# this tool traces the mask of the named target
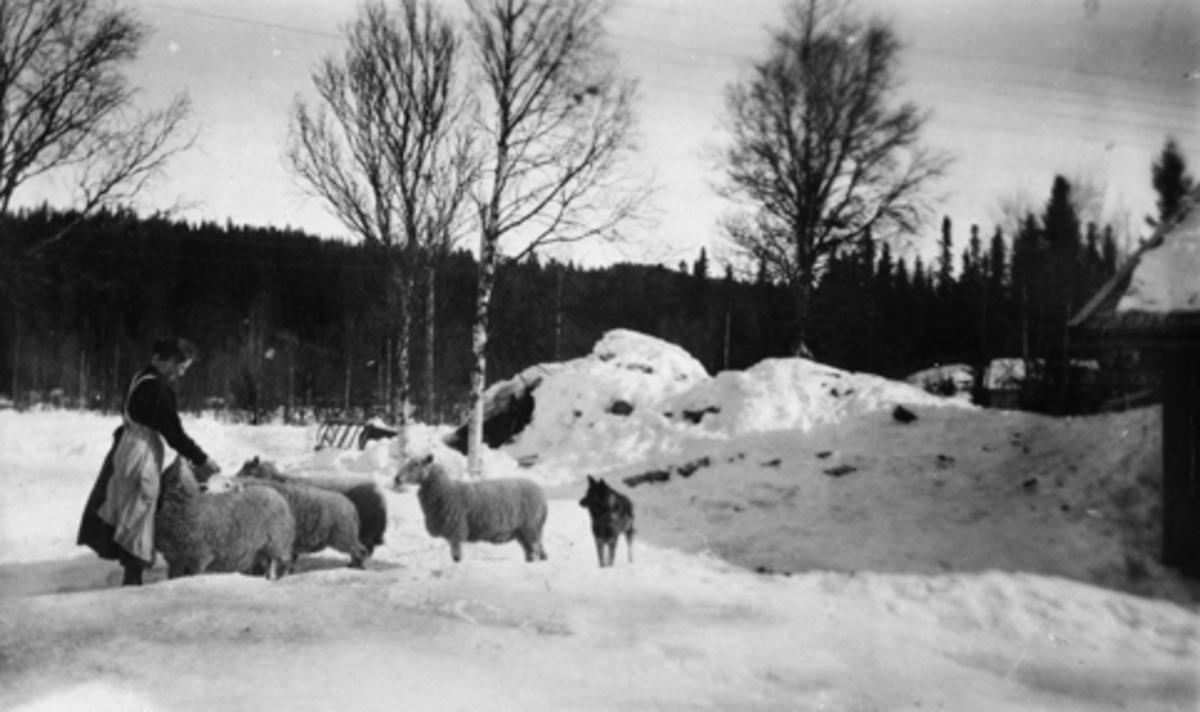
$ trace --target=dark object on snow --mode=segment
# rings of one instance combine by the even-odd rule
[[[608,407],[607,412],[620,416],[626,416],[631,415],[634,411],[634,406],[628,402],[623,400],[616,400]]]
[[[706,415],[713,414],[719,414],[721,411],[718,406],[713,405],[700,410],[687,410],[682,413],[683,418],[690,424],[700,424]]]
[[[782,458],[776,458],[762,463],[762,467],[779,467],[782,462]]]
[[[611,567],[614,561],[617,542],[622,533],[627,539],[628,559],[632,563],[632,544],[634,533],[634,514],[632,502],[629,498],[613,489],[602,479],[597,480],[588,475],[588,491],[578,504],[588,509],[592,524],[592,530],[596,544],[600,568]]]
[[[705,456],[678,466],[673,465],[661,470],[654,470],[645,473],[624,478],[625,485],[633,487],[646,482],[666,482],[673,474],[677,474],[685,478],[689,477],[700,469],[711,465],[711,457]]]
[[[840,477],[858,470],[854,466],[843,465],[824,470],[824,473],[833,477]]]
[[[702,467],[707,467],[711,465],[711,459],[706,456],[679,466],[676,470],[681,476],[685,478],[689,477]]]
[[[1033,491],[1037,489],[1039,484],[1039,480],[1035,477],[1031,477],[1023,482],[1022,485],[1027,491]]]
[[[916,421],[919,417],[910,410],[898,404],[893,411],[893,418],[898,422],[906,424]]]
[[[624,481],[627,486],[632,487],[649,482],[664,482],[670,479],[670,470],[654,470],[645,473],[625,478]]]
[[[832,451],[821,451],[816,454],[817,459],[825,459],[829,457],[833,454]]]
[[[484,396],[484,412],[483,441],[489,448],[498,448],[514,440],[532,420],[535,408],[534,392],[550,372],[546,366],[534,366],[508,381],[495,384]],[[469,443],[469,420],[444,439],[445,444],[463,454],[467,454]]]

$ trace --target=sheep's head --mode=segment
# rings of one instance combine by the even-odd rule
[[[393,489],[402,490],[404,484],[418,484],[425,480],[432,467],[436,466],[433,455],[429,454],[423,457],[410,460],[404,463],[400,468],[393,482]]]
[[[274,463],[267,461],[262,461],[257,456],[243,463],[243,466],[235,476],[239,478],[254,478],[261,479],[280,480],[281,476]]]

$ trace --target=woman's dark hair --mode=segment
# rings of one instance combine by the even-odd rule
[[[198,351],[193,343],[183,338],[173,337],[157,339],[152,346],[152,354],[154,358],[165,361],[174,360],[180,362],[197,360]]]

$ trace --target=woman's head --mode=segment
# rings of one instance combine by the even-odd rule
[[[194,344],[183,338],[174,337],[155,340],[152,349],[152,364],[170,380],[174,380],[184,374],[196,358],[198,352]]]

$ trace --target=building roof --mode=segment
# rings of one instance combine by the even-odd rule
[[[1171,219],[1163,222],[1154,233],[1069,323],[1069,328],[1082,339],[1137,344],[1200,343],[1200,187],[1185,198],[1181,207]]]

